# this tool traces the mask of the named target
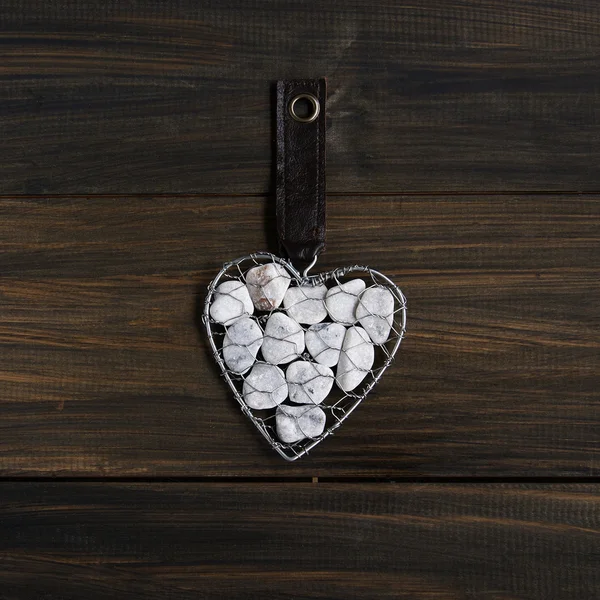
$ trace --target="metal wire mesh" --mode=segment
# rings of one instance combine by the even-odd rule
[[[398,287],[384,275],[368,267],[355,265],[312,276],[303,276],[287,261],[269,253],[255,253],[227,263],[208,287],[203,320],[215,359],[241,408],[271,445],[285,459],[292,462],[303,456],[338,428],[376,384],[393,359],[406,331],[406,299]],[[265,281],[256,280],[256,273],[265,270],[251,269],[270,264],[280,265],[275,277]],[[285,291],[285,301],[274,308],[270,295],[277,286]],[[365,298],[365,289],[381,303],[387,309],[374,311]],[[359,279],[365,283],[350,283]]]

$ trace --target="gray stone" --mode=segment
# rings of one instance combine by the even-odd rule
[[[243,373],[249,369],[254,363],[259,350],[263,342],[263,334],[261,329],[255,319],[247,317],[242,317],[229,326],[224,337],[222,351],[224,360],[228,368],[235,373]]]
[[[288,394],[288,387],[282,370],[276,366],[264,363],[256,363],[244,381],[243,388],[243,396],[244,400],[249,407],[255,409],[267,409],[272,408],[282,403],[286,398]]]
[[[282,265],[275,263],[268,263],[251,268],[246,274],[246,285],[255,307],[261,311],[270,311],[280,306],[290,283],[290,276],[286,270]]]
[[[365,282],[361,279],[357,278],[331,288],[327,293],[325,303],[330,316],[332,320],[341,323],[348,325],[353,325],[356,321],[355,313],[359,298],[366,286]]]
[[[315,286],[305,285],[289,288],[284,298],[283,303],[288,315],[299,323],[304,324],[317,324],[327,317],[327,311],[324,301],[327,290],[326,285],[317,285]]]
[[[354,390],[365,378],[368,374],[373,365],[374,359],[374,348],[365,330],[360,327],[356,326],[348,329],[345,336],[339,362],[337,369],[336,382],[342,391],[347,392]]]
[[[304,341],[304,333],[301,326],[295,321],[283,313],[277,312],[271,315],[268,320],[265,329],[264,341],[262,347],[262,354],[266,362],[273,364],[281,364],[290,362],[297,358],[304,350],[305,346]]]
[[[372,286],[365,290],[361,295],[359,299],[359,303],[356,309],[356,317],[371,339],[376,344],[383,344],[388,340],[393,323],[394,307],[395,302],[394,297],[390,290],[382,286]]]
[[[338,362],[340,356],[340,352],[346,332],[346,328],[341,323],[320,323],[310,327],[306,332],[305,337],[306,348],[312,357],[319,363],[326,366],[331,367],[335,366]]]
[[[292,444],[307,438],[313,438],[317,437],[323,433],[326,421],[326,416],[324,412],[320,407],[308,405],[296,406],[279,405],[276,411],[276,429],[278,437],[282,442]]]
[[[231,324],[236,320],[244,316],[251,316],[254,312],[254,306],[246,286],[242,281],[227,281],[220,284],[215,290],[210,308],[210,316],[216,321],[222,324],[227,325]]]
[[[305,361],[297,361],[290,364],[286,371],[286,380],[288,384],[290,400],[298,404],[320,404],[327,396],[331,390],[334,380],[334,375],[331,369],[321,364]]]

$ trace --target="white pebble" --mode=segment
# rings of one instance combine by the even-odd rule
[[[279,307],[290,284],[290,276],[286,270],[282,265],[275,263],[268,263],[251,268],[246,274],[246,285],[254,305],[258,310],[265,311],[269,311]]]
[[[283,303],[288,315],[299,323],[306,324],[317,324],[327,317],[327,310],[325,306],[324,301],[327,290],[326,285],[317,285],[315,286],[306,285],[289,288],[284,298]]]
[[[324,412],[320,407],[307,405],[301,406],[295,406],[279,405],[276,411],[276,428],[278,437],[282,442],[291,444],[307,438],[314,438],[322,434],[324,430],[326,421],[326,416]]]
[[[273,313],[268,320],[265,329],[264,341],[262,347],[262,354],[266,362],[273,364],[277,364],[288,363],[295,359],[303,352],[305,347],[304,340],[304,333],[300,325],[295,321],[283,313]]]
[[[368,334],[360,327],[356,326],[348,329],[345,336],[338,366],[336,381],[338,385],[345,393],[354,390],[365,378],[373,365],[374,359],[374,348],[370,341]]]
[[[338,362],[346,330],[344,326],[339,323],[321,323],[312,326],[306,331],[305,338],[306,347],[311,356],[319,363],[326,366],[331,367],[335,366]]]
[[[215,290],[212,303],[210,307],[210,316],[216,321],[227,326],[243,316],[248,316],[253,314],[254,310],[253,304],[246,286],[240,281],[227,281],[220,284]]]
[[[361,294],[356,311],[356,317],[371,339],[376,344],[383,344],[388,340],[393,323],[394,305],[394,297],[388,288],[381,286],[374,286],[367,289]]]
[[[246,378],[243,385],[243,394],[244,400],[248,406],[254,409],[267,409],[275,407],[285,400],[288,394],[288,387],[282,370],[276,366],[263,363],[257,363],[250,372]]]
[[[223,358],[229,369],[236,373],[243,373],[249,369],[254,363],[258,352],[263,342],[263,332],[254,318],[242,317],[227,328],[223,343]]]
[[[347,282],[331,288],[327,293],[325,303],[330,316],[334,321],[348,325],[354,324],[356,320],[355,313],[358,302],[359,296],[366,286],[365,282],[361,279],[354,279]]]
[[[298,404],[320,404],[327,396],[331,390],[334,380],[334,375],[331,369],[323,365],[306,361],[297,361],[290,364],[286,371],[286,379],[288,384],[290,400]]]

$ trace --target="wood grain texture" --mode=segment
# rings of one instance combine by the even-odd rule
[[[207,484],[20,484],[0,484],[0,599],[5,600],[64,600],[128,598],[167,600],[209,599],[246,600],[330,599],[459,600],[487,598],[494,600],[593,600],[600,595],[599,571],[600,503],[597,486],[541,485],[457,485]]]
[[[600,48],[600,6],[593,0],[425,0],[411,4],[388,1],[337,0],[175,1],[142,0],[81,5],[81,0],[6,0],[0,5],[0,192],[8,194],[119,193],[265,193],[271,188],[271,83],[279,78],[328,76],[329,83],[328,183],[331,192],[548,190],[600,190],[598,53]]]
[[[274,249],[264,232],[273,229],[269,201],[261,198],[70,198],[61,200],[3,199],[0,204],[0,389],[0,473],[4,475],[225,476],[519,476],[598,475],[600,354],[598,337],[600,289],[598,260],[600,197],[506,196],[472,197],[348,197],[329,200],[329,248],[320,260],[318,271],[359,261],[390,275],[408,296],[408,333],[396,361],[376,389],[336,434],[299,463],[288,465],[272,452],[239,410],[213,363],[197,320],[207,285],[224,262],[258,249]]]

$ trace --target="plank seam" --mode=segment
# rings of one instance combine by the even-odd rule
[[[529,190],[525,191],[515,190],[506,190],[500,191],[496,190],[460,191],[454,190],[450,191],[422,191],[356,192],[331,192],[326,195],[330,197],[439,197],[444,197],[513,196],[591,196],[600,195],[600,190],[588,190],[584,191],[578,190]],[[274,194],[264,193],[149,193],[125,193],[106,194],[0,194],[0,200],[15,199],[24,200],[29,199],[33,200],[46,199],[120,199],[167,198],[171,199],[234,198],[272,198]]]
[[[391,484],[470,484],[476,485],[485,484],[600,484],[600,476],[583,477],[579,476],[535,477],[504,477],[500,476],[490,477],[445,477],[441,476],[419,477],[382,478],[374,477],[329,477],[325,476],[281,477],[238,477],[234,476],[178,477],[159,476],[155,477],[101,476],[62,477],[42,476],[28,477],[13,476],[9,477],[0,477],[0,484],[15,483],[191,483],[269,483],[302,484],[311,483],[316,485],[337,483],[346,484],[386,483]]]

